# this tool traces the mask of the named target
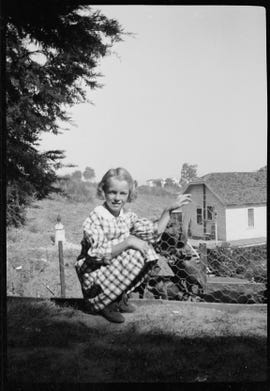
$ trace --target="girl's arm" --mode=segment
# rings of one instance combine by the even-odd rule
[[[111,251],[111,257],[113,258],[117,256],[126,250],[132,248],[138,250],[145,256],[147,256],[147,252],[149,249],[149,245],[146,240],[141,239],[132,235],[131,235],[122,242],[116,245],[112,246]],[[159,235],[164,232],[169,221],[171,212],[182,207],[187,204],[191,202],[191,194],[185,194],[178,196],[175,202],[174,202],[166,208],[164,210],[158,222],[158,233]]]
[[[149,246],[147,242],[138,238],[134,236],[130,235],[129,237],[122,242],[112,246],[111,253],[111,257],[113,258],[117,256],[127,249],[133,249],[137,250],[141,252],[143,256],[147,256],[147,251],[149,250]]]
[[[83,225],[84,238],[90,245],[88,252],[89,256],[94,258],[99,262],[110,260],[111,256],[111,244],[106,238],[105,232],[103,227],[97,214],[94,209],[90,214],[84,222]]]
[[[83,225],[84,231],[84,237],[90,245],[90,249],[88,250],[88,254],[93,257],[105,264],[110,264],[111,260],[112,259],[120,254],[124,251],[128,249],[133,249],[137,250],[141,252],[143,256],[147,256],[147,251],[149,248],[148,244],[143,240],[131,235],[126,239],[122,242],[116,245],[112,245],[106,238],[103,227],[96,213],[92,212],[88,218],[85,221]]]
[[[182,207],[190,202],[191,202],[191,194],[184,194],[178,196],[176,200],[172,204],[165,208],[159,220],[155,222],[149,220],[144,218],[138,218],[136,214],[132,214],[131,234],[147,242],[151,243],[155,243],[159,240],[161,235],[165,230],[168,223],[170,219],[171,212]]]
[[[189,194],[183,194],[178,196],[176,201],[171,204],[171,205],[164,209],[158,222],[158,233],[160,234],[164,232],[168,223],[170,219],[171,214],[174,210],[182,208],[185,205],[191,202],[191,195]]]

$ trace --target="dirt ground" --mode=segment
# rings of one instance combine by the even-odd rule
[[[131,300],[137,307],[136,313],[125,315],[125,324],[112,324],[100,316],[90,315],[82,311],[80,300],[70,301],[71,306],[65,307],[60,299],[57,303],[47,300],[37,300],[12,297],[7,304],[8,356],[8,381],[39,383],[60,383],[64,382],[79,383],[166,382],[266,382],[267,363],[266,358],[266,305],[249,305],[190,303],[156,300]]]

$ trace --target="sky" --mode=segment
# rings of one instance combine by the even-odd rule
[[[72,117],[73,125],[63,124],[68,130],[59,135],[43,134],[40,146],[40,150],[57,149],[65,150],[66,158],[62,163],[78,165],[77,167],[63,170],[58,173],[68,173],[77,169],[83,172],[86,166],[93,167],[98,181],[109,168],[124,166],[141,185],[148,179],[173,177],[180,179],[182,163],[196,164],[199,176],[214,172],[254,171],[266,165],[267,156],[266,25],[265,8],[254,6],[146,6],[140,5],[96,6],[92,9],[99,9],[106,16],[117,20],[125,30],[135,35],[125,37],[123,41],[113,46],[113,54],[101,59],[98,69],[103,75],[100,81],[104,86],[96,91],[89,90],[87,94],[92,103],[77,104],[68,110]]]

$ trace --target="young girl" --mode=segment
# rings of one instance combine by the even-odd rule
[[[93,313],[100,314],[110,321],[120,323],[125,320],[121,313],[135,311],[134,307],[127,303],[128,294],[142,283],[148,272],[157,261],[158,256],[151,245],[158,241],[168,223],[171,211],[180,208],[191,201],[191,196],[187,194],[178,196],[176,201],[166,208],[157,223],[144,218],[140,218],[134,213],[124,209],[125,204],[134,200],[136,196],[134,181],[128,171],[123,168],[117,168],[108,170],[97,187],[97,196],[104,200],[103,204],[96,207],[92,210],[83,225],[84,239],[88,250],[87,255],[82,258],[78,257],[75,267],[82,287],[82,291],[89,310]]]

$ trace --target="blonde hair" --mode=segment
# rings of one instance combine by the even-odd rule
[[[97,187],[97,197],[100,199],[104,200],[105,196],[104,195],[108,187],[108,183],[110,178],[116,178],[120,180],[124,180],[128,183],[129,187],[129,193],[128,197],[127,202],[132,202],[137,197],[136,184],[129,172],[125,169],[121,167],[117,167],[119,168],[113,168],[107,171],[99,183]]]

